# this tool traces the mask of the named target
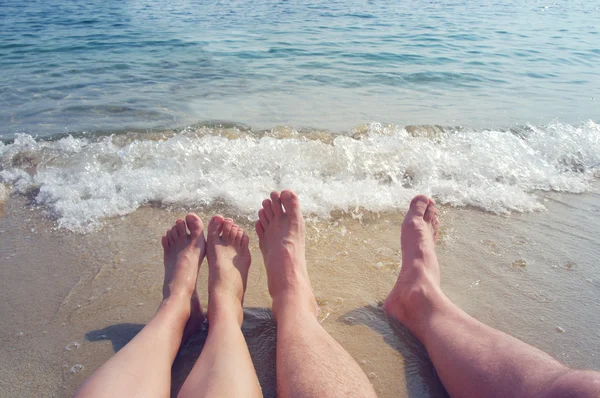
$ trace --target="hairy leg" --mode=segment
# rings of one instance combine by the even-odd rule
[[[224,219],[220,216],[214,216],[208,227],[207,256],[209,267],[209,305],[208,309],[209,329],[206,342],[200,356],[181,389],[179,395],[181,397],[205,396],[210,397],[261,397],[262,395],[258,380],[241,328],[243,317],[242,305],[251,258],[248,246],[249,241],[246,233],[229,219]]]
[[[256,229],[268,276],[268,287],[273,300],[273,310],[277,326],[277,372],[278,394],[282,397],[375,397],[375,392],[367,377],[355,361],[322,327],[316,318],[316,303],[312,290],[305,263],[305,237],[304,222],[300,209],[298,197],[290,191],[283,191],[281,195],[277,192],[273,192],[270,199],[266,199],[260,211]]]
[[[440,378],[450,395],[454,397],[484,396],[489,397],[557,397],[561,396],[584,397],[600,396],[600,373],[570,370],[543,352],[513,337],[492,328],[474,319],[451,302],[440,289],[440,276],[435,247],[439,222],[434,202],[425,196],[419,195],[413,199],[402,226],[401,238],[402,256],[402,268],[396,284],[385,301],[384,308],[388,315],[404,323],[425,346]]]
[[[74,397],[115,397],[119,396],[138,397],[168,396],[170,392],[171,367],[182,342],[182,336],[191,334],[204,320],[197,297],[196,284],[199,266],[204,257],[206,244],[201,220],[195,214],[188,214],[186,221],[179,219],[162,239],[164,253],[165,279],[163,289],[163,300],[157,312],[150,322],[124,347],[90,377],[76,393]],[[186,232],[186,223],[190,233]]]

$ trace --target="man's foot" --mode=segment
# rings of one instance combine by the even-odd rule
[[[230,219],[215,215],[211,220],[208,227],[207,256],[209,268],[209,308],[208,313],[209,321],[221,315],[227,316],[234,314],[241,326],[243,319],[242,305],[247,281],[248,271],[251,264],[251,255],[248,247],[249,241],[247,234]]]
[[[402,266],[396,283],[389,294],[383,305],[384,311],[390,316],[402,322],[419,338],[420,332],[419,328],[421,316],[431,313],[432,307],[443,294],[440,289],[440,273],[434,246],[438,236],[439,221],[437,217],[437,210],[433,201],[425,196],[419,195],[412,200],[402,225],[401,232]]]
[[[165,277],[163,287],[163,302],[170,298],[180,300],[184,303],[189,302],[189,318],[185,327],[183,337],[184,342],[200,326],[204,319],[196,288],[196,284],[199,268],[206,252],[206,243],[204,235],[204,225],[198,216],[194,214],[187,214],[186,220],[178,219],[173,227],[162,238],[162,244],[164,251],[164,257]],[[187,233],[186,226],[191,233]]]
[[[259,218],[256,224],[256,231],[259,238],[259,244],[264,260],[268,278],[268,288],[273,300],[273,312],[276,319],[281,307],[289,306],[295,307],[295,311],[305,310],[316,315],[317,306],[311,286],[306,267],[305,254],[305,226],[298,198],[293,192],[286,190],[280,193],[276,192],[271,193],[270,199],[265,199],[262,204],[263,208],[258,212]]]

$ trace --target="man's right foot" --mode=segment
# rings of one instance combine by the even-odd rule
[[[259,238],[259,244],[264,260],[267,273],[269,292],[273,300],[273,312],[276,319],[280,310],[284,307],[294,308],[294,312],[305,311],[316,316],[317,305],[308,275],[305,258],[305,226],[297,194],[285,189],[282,193],[272,192],[269,199],[265,199],[262,204],[263,208],[258,212],[259,218],[256,224],[256,231]]]
[[[402,266],[395,285],[384,302],[383,308],[386,313],[404,324],[419,338],[421,334],[420,326],[422,317],[428,315],[443,296],[440,287],[440,272],[435,249],[435,245],[438,235],[439,220],[437,218],[437,211],[434,201],[423,195],[418,195],[412,200],[402,225],[401,232]]]

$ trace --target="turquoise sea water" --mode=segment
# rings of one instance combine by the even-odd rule
[[[344,131],[360,123],[435,124],[484,128],[510,127],[516,124],[546,124],[554,120],[575,125],[600,118],[600,9],[595,1],[411,1],[395,2],[373,1],[165,1],[27,1],[5,0],[0,3],[0,134],[7,140],[19,132],[42,136],[68,132],[124,131],[133,128],[151,129],[180,127],[215,120],[245,124],[257,129],[280,125]]]

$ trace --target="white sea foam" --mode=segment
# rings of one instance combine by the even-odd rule
[[[38,141],[27,135],[19,135],[12,144],[0,145],[0,181],[11,186],[14,192],[30,195],[56,219],[58,226],[82,233],[100,227],[103,218],[128,214],[147,203],[159,203],[163,205],[206,206],[224,202],[238,211],[239,215],[253,217],[261,201],[273,189],[291,188],[299,193],[305,210],[318,216],[326,216],[333,210],[351,211],[360,207],[372,211],[405,209],[411,197],[418,192],[432,195],[439,203],[457,206],[473,206],[495,213],[544,209],[535,192],[552,190],[579,193],[589,190],[592,179],[599,177],[600,151],[600,125],[590,121],[579,126],[555,123],[542,127],[531,126],[518,132],[490,130],[443,130],[428,127],[406,129],[391,125],[370,124],[359,138],[319,133],[320,139],[293,132],[283,135],[245,133],[233,128],[219,134],[207,127],[192,129],[160,138],[140,135],[126,140],[123,136],[84,138],[69,137],[56,141]]]

